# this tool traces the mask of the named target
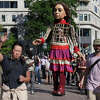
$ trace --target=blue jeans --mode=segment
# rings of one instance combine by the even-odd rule
[[[34,76],[32,71],[31,73],[31,90],[35,91],[34,90]]]
[[[41,83],[40,73],[39,68],[39,66],[36,66],[35,69],[35,74],[38,79],[38,83]]]

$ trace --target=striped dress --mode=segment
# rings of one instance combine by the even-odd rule
[[[50,57],[49,55],[50,59],[50,68],[52,71],[56,71],[65,72],[65,71],[69,72],[73,72],[73,70],[71,64],[71,54],[70,49],[71,51],[73,47],[74,52],[80,51],[79,50],[79,49],[77,45],[76,36],[76,34],[73,27],[71,27],[73,26],[67,23],[65,22],[67,21],[63,20],[59,23],[56,23],[53,27],[51,31],[52,32],[47,32],[45,35],[42,39],[42,41],[48,39],[46,38],[50,35],[52,35],[51,41],[50,44],[51,42]]]

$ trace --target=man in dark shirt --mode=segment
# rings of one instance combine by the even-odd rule
[[[27,94],[27,90],[25,82],[29,82],[30,80],[30,73],[27,68],[28,67],[24,65],[26,64],[24,63],[22,58],[21,58],[23,47],[20,43],[15,43],[12,48],[12,52],[11,57],[9,57],[0,53],[0,61],[3,71],[3,87],[2,85],[3,91],[2,100],[18,100],[16,99],[21,100],[28,100]],[[2,46],[2,42],[3,44],[7,39],[7,35],[4,35],[1,39],[0,43],[0,47]]]

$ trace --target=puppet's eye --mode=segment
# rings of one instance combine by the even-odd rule
[[[61,12],[63,10],[59,8],[58,11]]]

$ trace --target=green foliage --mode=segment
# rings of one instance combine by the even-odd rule
[[[26,27],[25,28],[27,32],[27,34],[26,38],[29,37],[27,38],[33,39],[39,37],[40,33],[45,31],[50,24],[51,26],[53,22],[52,9],[50,5],[50,2],[43,0],[41,1],[37,0],[37,1],[32,3],[32,1],[30,0],[26,0],[28,1],[28,5],[31,1],[31,6],[30,4],[29,9],[30,11],[28,17],[27,15],[28,19],[28,22],[26,23],[25,24]]]
[[[12,46],[16,41],[16,39],[13,33],[10,33],[9,38],[3,45],[1,50],[2,54],[4,54],[9,55],[11,52]]]
[[[77,16],[76,11],[75,11],[78,4],[78,1],[76,0],[38,0],[35,2],[32,1],[34,0],[26,0],[28,8],[29,8],[29,12],[27,17],[28,19],[27,23],[26,21],[25,24],[26,33],[28,33],[25,35],[25,39],[32,39],[30,40],[34,39],[33,40],[37,38],[39,38],[41,32],[45,32],[48,26],[51,26],[53,23],[52,9],[52,5],[56,2],[58,1],[63,2],[65,2],[69,7],[71,12],[70,13],[71,18],[72,16],[74,17]],[[72,17],[71,20],[72,24],[76,25],[75,24],[73,19]]]
[[[0,23],[0,33],[2,31],[3,27]]]

